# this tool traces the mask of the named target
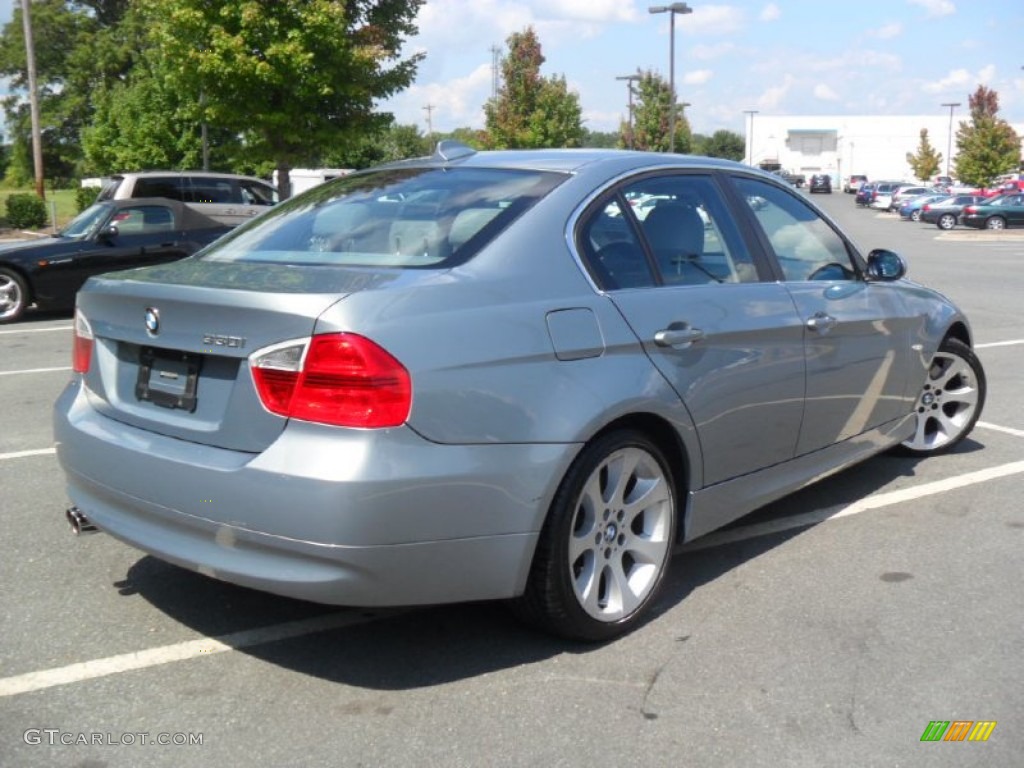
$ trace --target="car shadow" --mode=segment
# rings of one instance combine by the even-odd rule
[[[224,583],[147,556],[132,564],[124,581],[114,584],[122,595],[138,595],[173,619],[203,635],[233,644],[227,634],[338,613],[351,614],[352,625],[261,644],[236,644],[237,651],[296,672],[347,685],[382,690],[403,690],[434,686],[539,661],[565,653],[584,654],[601,647],[552,637],[518,623],[501,602],[477,603],[394,610],[375,610],[321,605],[279,597]],[[758,510],[728,527],[738,527],[848,505],[877,491],[900,477],[913,476],[918,459],[889,455],[870,460]],[[646,623],[657,621],[681,604],[689,593],[818,525],[810,525],[678,553]],[[975,451],[982,446],[966,440],[956,452]]]

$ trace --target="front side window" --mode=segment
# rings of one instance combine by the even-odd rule
[[[755,179],[741,177],[734,180],[770,243],[786,281],[827,280],[857,280],[858,273],[845,242],[819,214],[801,200],[774,185]]]
[[[212,261],[233,262],[267,262],[310,265],[379,266],[436,268],[452,266],[471,257],[507,226],[567,177],[561,173],[483,168],[420,168],[380,170],[346,176],[319,186],[281,204],[226,236],[200,258]]]
[[[120,234],[125,235],[150,234],[173,231],[174,226],[174,220],[172,211],[166,207],[146,205],[121,209],[115,213],[110,223],[116,226]]]

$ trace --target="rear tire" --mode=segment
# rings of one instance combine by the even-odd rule
[[[0,324],[14,322],[21,317],[28,304],[28,291],[25,281],[18,273],[6,268],[0,268]]]
[[[566,638],[588,641],[605,641],[628,632],[640,623],[664,579],[675,540],[677,505],[670,466],[660,448],[644,434],[630,429],[607,433],[584,448],[562,480],[541,533],[524,594],[512,606],[518,616],[529,623]]]
[[[937,225],[940,229],[947,230],[951,230],[956,226],[957,220],[956,216],[952,214],[944,214],[937,220]]]
[[[989,230],[1003,230],[1006,226],[1005,220],[999,216],[994,216],[985,221],[985,228]]]
[[[954,338],[947,338],[942,342],[929,367],[924,384],[915,406],[917,420],[914,435],[899,446],[898,451],[907,455],[924,456],[939,454],[950,450],[966,437],[974,427],[983,409],[987,388],[986,375],[979,359],[969,346]]]

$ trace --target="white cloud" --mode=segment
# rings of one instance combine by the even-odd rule
[[[875,30],[869,32],[870,36],[880,39],[891,39],[899,36],[903,33],[903,28],[901,24],[897,22],[891,22]]]
[[[970,86],[971,81],[975,79],[968,70],[954,70],[940,80],[925,85],[925,90],[931,93],[939,93],[956,88],[962,88]]]
[[[829,86],[823,83],[818,83],[813,90],[813,94],[817,99],[827,101],[838,101],[840,98]]]
[[[688,35],[719,35],[735,33],[741,31],[745,24],[746,20],[745,14],[739,9],[733,6],[702,5],[695,7],[692,14],[680,17],[675,26]]]
[[[757,104],[759,108],[767,110],[777,108],[789,91],[796,80],[791,74],[786,76],[781,84],[766,89],[757,100]]]
[[[640,17],[632,3],[625,3],[620,0],[550,0],[543,5],[550,15],[571,20],[581,20],[601,22],[635,21]]]
[[[697,70],[685,73],[683,77],[683,83],[687,85],[702,85],[708,82],[713,76],[713,71],[705,69],[703,70]]]
[[[413,123],[424,127],[426,121],[423,107],[428,104],[433,105],[432,119],[435,130],[444,131],[467,125],[478,126],[483,124],[482,105],[490,97],[491,81],[491,69],[489,64],[481,64],[465,77],[452,79],[441,82],[419,83],[413,85],[389,103],[387,108],[393,112],[398,123],[406,124]]]
[[[928,17],[933,17],[949,15],[955,13],[956,7],[952,0],[907,0],[912,5],[916,5],[924,8]]]
[[[977,78],[980,84],[985,84],[990,83],[995,75],[996,69],[995,65],[990,64],[978,71]]]
[[[687,54],[692,58],[698,60],[709,60],[723,57],[735,51],[737,46],[731,42],[722,42],[712,45],[698,44],[687,50]]]
[[[781,12],[779,8],[775,3],[771,2],[764,7],[760,13],[759,18],[761,22],[768,22],[776,20],[781,17]]]

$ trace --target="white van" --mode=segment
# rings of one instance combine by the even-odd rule
[[[181,201],[212,219],[229,226],[235,226],[264,211],[279,201],[276,189],[265,181],[247,176],[201,171],[149,171],[118,174],[106,178],[97,200],[163,197]]]

